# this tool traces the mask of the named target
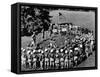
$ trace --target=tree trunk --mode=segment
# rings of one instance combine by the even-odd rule
[[[45,31],[43,29],[43,41],[45,37]]]

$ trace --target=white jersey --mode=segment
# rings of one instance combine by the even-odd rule
[[[74,56],[74,60],[77,60],[78,57],[76,56]]]
[[[23,64],[25,64],[26,58],[25,59],[22,55],[21,58],[22,65]]]
[[[45,58],[46,63],[48,61],[50,60],[47,58]]]
[[[37,59],[35,58],[33,58],[33,62],[36,62]]]
[[[57,58],[55,61],[55,63],[59,63],[59,59]]]
[[[55,60],[52,58],[50,58],[50,61],[53,62]]]
[[[57,29],[53,29],[53,32],[56,33],[57,31]]]
[[[68,30],[66,28],[62,28],[63,33],[64,32]]]
[[[93,39],[91,42],[91,45],[93,45],[94,41],[93,43]]]

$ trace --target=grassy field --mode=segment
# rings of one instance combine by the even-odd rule
[[[47,39],[49,40],[44,40],[44,41],[43,40],[42,36],[43,35],[39,34],[36,39],[37,44],[38,43],[41,43],[41,46],[44,47],[46,47],[50,42],[50,38]],[[58,47],[62,45],[64,45],[65,36],[62,36],[58,35],[52,38],[56,40],[57,41],[55,41]],[[28,47],[27,46],[32,40],[31,36],[29,37],[25,36],[20,38],[22,39],[21,43],[23,45],[20,45],[24,48]],[[44,42],[42,44],[41,42],[43,41]],[[46,35],[47,37],[47,34]],[[62,41],[62,39],[63,39],[63,40]]]
[[[32,37],[30,36],[23,36],[25,37],[21,37],[21,46],[24,48],[26,48],[29,43],[31,43],[32,39]],[[43,41],[42,34],[43,33],[39,33],[36,37],[36,43],[39,43]],[[49,38],[49,33],[48,35],[46,31],[45,34],[45,39],[48,38]]]
[[[95,51],[94,53],[87,58],[87,59],[77,66],[78,67],[94,67],[95,65]]]
[[[21,46],[24,48],[28,47],[27,46],[32,40],[31,35],[30,37],[24,36],[25,37],[21,37]]]

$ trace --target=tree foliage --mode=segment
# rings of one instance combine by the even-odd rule
[[[36,34],[40,33],[42,30],[45,31],[49,29],[50,23],[50,19],[48,18],[50,18],[49,14],[49,10],[45,8],[40,7],[36,8],[38,7],[28,6],[30,7],[26,6],[22,6],[21,9],[21,35],[24,36],[29,36],[33,34],[33,32],[36,32]]]

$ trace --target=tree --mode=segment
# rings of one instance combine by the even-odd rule
[[[45,35],[45,31],[47,31],[48,30],[50,26],[50,21],[51,23],[49,13],[50,12],[46,9],[41,9],[40,7],[40,11],[41,15],[40,13],[40,18],[42,22],[42,24],[43,30],[42,28],[43,34],[43,40]]]
[[[21,9],[21,31],[22,37],[24,35],[25,36],[34,34],[33,33],[34,31],[36,35],[40,33],[42,30],[43,32],[43,38],[44,40],[45,32],[46,31],[49,29],[50,23],[50,19],[48,18],[50,18],[49,14],[49,10],[45,8],[41,7],[43,8],[39,7],[38,8],[36,7],[29,6],[29,7],[26,6],[22,6]]]

